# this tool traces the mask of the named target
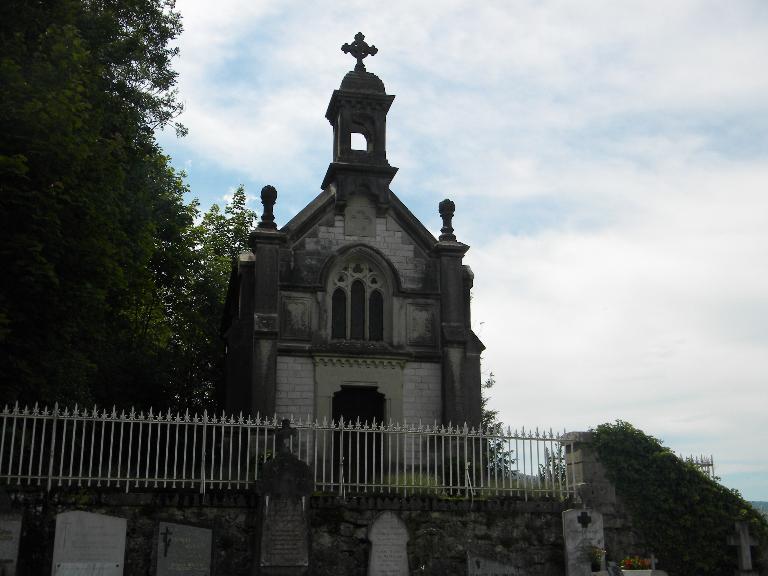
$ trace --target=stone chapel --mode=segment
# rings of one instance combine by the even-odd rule
[[[227,344],[224,401],[226,412],[268,416],[343,420],[479,425],[481,417],[480,355],[484,347],[471,328],[472,270],[461,262],[469,247],[457,240],[452,227],[454,203],[445,199],[438,206],[444,224],[437,240],[389,188],[398,169],[388,164],[386,146],[386,118],[395,96],[387,94],[382,80],[366,70],[362,59],[377,52],[358,32],[353,43],[341,47],[358,61],[331,96],[325,116],[333,128],[333,156],[321,185],[321,192],[282,228],[277,228],[272,215],[278,192],[268,185],[261,192],[263,215],[250,237],[250,251],[242,253],[232,269],[221,332]],[[354,137],[364,144],[353,147]]]

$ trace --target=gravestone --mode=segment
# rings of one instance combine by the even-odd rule
[[[127,524],[126,519],[81,511],[72,511],[57,514],[56,523],[52,572],[52,576],[123,576]]]
[[[468,553],[467,558],[467,576],[519,576],[520,572],[517,568],[484,558],[475,556]]]
[[[371,543],[371,551],[369,559],[368,576],[408,576],[409,572],[407,549],[408,535],[407,528],[401,518],[393,512],[385,511],[378,515],[369,527],[368,532],[368,539]]]
[[[728,538],[728,544],[738,546],[738,569],[736,576],[756,576],[757,572],[753,571],[751,552],[751,547],[759,545],[756,539],[749,534],[749,530],[747,522],[743,521],[735,521],[735,535]]]
[[[605,549],[602,513],[586,508],[584,509],[574,509],[563,512],[563,529],[565,549],[566,576],[591,576],[591,569],[590,552],[592,547]]]
[[[5,576],[15,576],[16,572],[21,531],[22,523],[22,515],[9,512],[2,512],[0,515],[0,575]]]
[[[156,576],[211,576],[212,530],[205,528],[167,522],[160,522],[158,528]]]
[[[274,459],[264,465],[261,485],[263,493],[262,514],[259,562],[261,576],[303,576],[309,572],[309,532],[307,514],[307,500],[314,487],[310,467],[290,453],[290,441],[296,430],[291,429],[288,420],[283,420],[281,429],[276,432],[276,443],[277,453]]]

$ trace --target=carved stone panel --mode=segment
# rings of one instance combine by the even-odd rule
[[[376,212],[373,203],[365,196],[356,195],[349,198],[345,211],[345,236],[375,237],[376,231]]]
[[[300,296],[291,296],[285,295],[282,300],[281,319],[281,335],[283,338],[307,340],[310,338],[311,322],[310,318],[311,306],[311,301],[308,297]]]
[[[436,317],[434,304],[426,303],[407,303],[407,336],[409,345],[426,346],[434,346],[436,342]]]

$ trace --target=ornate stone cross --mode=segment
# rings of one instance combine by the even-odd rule
[[[583,529],[586,529],[591,522],[592,521],[591,517],[586,511],[582,511],[577,518],[578,523],[582,526]]]
[[[735,535],[728,538],[728,544],[738,546],[738,560],[739,572],[736,574],[752,574],[752,569],[751,546],[758,546],[757,540],[749,534],[749,530],[747,522],[738,520],[735,524]]]
[[[276,432],[276,449],[278,453],[285,454],[291,454],[291,445],[292,439],[296,434],[296,430],[291,427],[289,419],[283,419],[281,422],[281,427]]]
[[[359,31],[355,36],[354,42],[350,44],[348,43],[343,44],[341,48],[344,53],[349,53],[358,60],[355,66],[355,71],[361,72],[366,70],[363,59],[368,56],[374,56],[379,50],[373,45],[368,45],[364,40],[364,35]]]

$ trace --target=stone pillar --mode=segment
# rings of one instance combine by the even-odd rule
[[[285,240],[285,236],[277,231],[258,229],[251,234],[250,240],[255,259],[253,286],[254,286],[252,332],[252,357],[250,385],[252,392],[252,410],[259,411],[263,415],[272,416],[275,412],[276,378],[277,346],[279,321],[279,251]]]
[[[444,424],[460,425],[466,423],[473,427],[479,425],[479,412],[478,399],[471,389],[474,383],[467,356],[467,347],[471,333],[465,303],[465,270],[461,260],[470,247],[456,240],[451,223],[455,207],[452,201],[446,199],[440,203],[440,214],[443,219],[443,226],[439,240],[433,249],[439,258],[440,269],[441,317],[441,335],[443,359],[442,371],[443,417]],[[476,379],[479,379],[479,370]]]
[[[605,545],[609,559],[618,562],[625,556],[641,552],[645,547],[638,533],[633,529],[630,518],[613,485],[607,477],[604,466],[600,462],[592,445],[593,432],[569,432],[560,437],[560,441],[565,448],[567,481],[569,486],[575,486],[575,501],[585,508],[601,514]]]
[[[616,504],[616,494],[614,486],[607,478],[604,467],[599,461],[592,445],[593,432],[571,432],[564,434],[561,438],[561,443],[565,446],[567,475],[569,484],[575,485],[577,501],[588,507],[596,509],[603,513],[614,513]]]
[[[249,236],[250,251],[241,255],[230,281],[230,292],[227,297],[224,336],[227,342],[225,408],[230,413],[242,412],[253,415],[272,416],[275,412],[277,346],[279,319],[279,253],[286,240],[285,234],[277,230],[274,222],[273,207],[278,193],[272,186],[265,186],[261,193],[264,210],[259,225]]]

